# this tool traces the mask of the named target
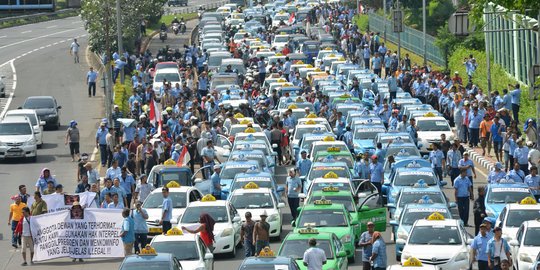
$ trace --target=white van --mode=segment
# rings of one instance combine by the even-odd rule
[[[45,125],[45,121],[40,121],[37,115],[35,110],[29,109],[18,109],[16,110],[10,110],[5,114],[4,119],[12,118],[21,116],[26,117],[30,120],[30,122],[33,127],[34,134],[37,145],[40,147],[43,145],[43,126]]]
[[[5,119],[0,122],[0,159],[17,158],[30,158],[32,162],[37,162],[37,146],[32,126],[29,119],[23,116],[18,117],[12,117]]]

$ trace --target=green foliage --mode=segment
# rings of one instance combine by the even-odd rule
[[[466,70],[463,63],[465,58],[467,58],[471,54],[475,57],[479,66],[473,76],[473,83],[475,84],[487,94],[487,75],[486,54],[482,51],[473,50],[459,46],[461,47],[457,47],[449,59],[449,69],[451,72],[458,71],[464,80],[466,80]],[[505,71],[503,67],[494,63],[492,58],[491,65],[491,79],[492,91],[498,91],[502,95],[502,90],[507,88],[508,84],[516,84],[517,81]],[[535,106],[534,101],[529,99],[528,93],[528,89],[526,86],[522,86],[522,90],[520,112],[520,119],[525,119],[531,117],[535,117]]]
[[[540,10],[540,1],[536,0],[468,0],[468,6],[470,9],[471,18],[474,23],[479,25],[482,23],[483,11],[484,7],[490,2],[504,7],[510,10],[518,10],[520,14],[525,14],[531,17],[535,18]],[[534,10],[531,12],[525,12],[526,9]]]
[[[449,32],[447,22],[443,26],[439,27],[436,34],[435,45],[440,48],[442,52],[446,54],[446,56],[452,55],[458,46],[461,46],[468,49],[480,51],[484,51],[485,47],[484,34],[479,32],[464,38],[455,36]]]
[[[426,0],[427,4],[426,11],[427,18],[426,19],[426,30],[429,35],[435,36],[439,28],[445,24],[448,19],[455,10],[451,0]],[[412,1],[405,1],[402,6],[405,8],[404,20],[405,24],[422,32],[423,23],[422,10],[422,1],[418,0]]]
[[[369,28],[369,16],[364,14],[362,15],[355,15],[354,19],[353,20],[358,27],[360,31],[364,32],[368,30]]]
[[[121,111],[122,111],[124,115],[128,115],[129,114],[129,110],[128,99],[132,92],[132,82],[130,77],[128,73],[125,76],[124,84],[120,84],[120,76],[118,76],[117,80],[114,85],[113,92],[114,90],[114,105],[118,105],[120,110]]]
[[[147,28],[147,32],[151,33],[160,29],[161,23],[165,23],[166,25],[170,25],[173,23],[171,23],[174,18],[174,17],[178,17],[178,19],[182,18],[186,21],[197,18],[199,14],[195,13],[185,13],[187,14],[169,15],[163,15],[157,22],[150,24]]]

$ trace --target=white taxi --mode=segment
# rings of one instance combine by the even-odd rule
[[[414,270],[436,270],[440,269],[436,266],[432,265],[425,265],[415,257],[410,257],[410,258],[406,260],[403,264],[391,265],[387,267],[387,270],[403,270],[407,269]]]
[[[432,143],[440,143],[441,139],[441,134],[445,134],[448,141],[453,141],[455,137],[449,125],[447,120],[443,117],[439,117],[432,113],[428,113],[421,117],[416,117],[416,123],[418,130],[417,134],[418,136],[418,144],[420,147],[420,152],[425,153],[431,151]]]
[[[260,188],[255,182],[248,182],[243,188],[235,189],[229,197],[229,201],[239,213],[243,221],[245,221],[245,212],[251,212],[253,220],[256,221],[260,220],[260,215],[264,213],[268,216],[266,221],[270,224],[270,229],[269,231],[270,237],[279,238],[282,230],[282,214],[280,209],[285,207],[285,204],[278,201],[271,189],[267,188]]]
[[[281,12],[276,13],[272,19],[272,27],[280,27],[280,26],[282,22],[286,25],[290,25],[289,18],[290,18],[290,14],[282,10]]]
[[[217,200],[212,196],[207,194],[199,201],[191,202],[185,210],[183,215],[179,220],[178,228],[184,226],[188,228],[196,228],[199,224],[199,218],[202,213],[207,213],[215,220],[214,231],[214,236],[215,240],[213,253],[216,254],[226,253],[232,257],[236,257],[236,247],[241,241],[240,237],[241,221],[239,214],[233,206],[227,201],[221,200]]]
[[[201,192],[197,188],[190,186],[181,186],[173,180],[166,185],[169,187],[169,197],[172,201],[172,216],[171,223],[173,227],[178,223],[178,219],[182,214],[189,203],[195,201],[200,200],[203,196]],[[162,217],[163,195],[161,189],[156,189],[150,193],[143,203],[142,208],[147,210],[149,217],[147,221],[149,235],[155,235],[162,234],[162,228],[159,224]]]
[[[317,124],[315,121],[311,120],[306,122],[306,123],[301,125],[297,125],[294,131],[294,133],[292,137],[292,144],[293,148],[295,147],[299,147],[300,140],[302,139],[304,134],[308,134],[316,132],[330,132],[332,131],[327,129],[326,125],[322,124]]]
[[[272,44],[277,50],[281,50],[287,45],[289,41],[290,35],[281,33],[277,35],[276,34],[272,43]]]
[[[503,238],[508,241],[515,240],[518,230],[523,223],[524,222],[530,220],[534,220],[540,217],[540,205],[531,197],[526,197],[518,203],[511,204],[507,204],[503,209],[497,219],[495,225],[502,228]]]
[[[469,269],[470,249],[469,251],[468,242],[472,242],[472,239],[468,239],[468,235],[460,220],[450,219],[445,219],[443,215],[437,212],[435,212],[426,219],[417,220],[414,224],[407,240],[401,239],[396,239],[396,244],[405,245],[401,257],[402,264],[411,257],[418,258],[424,265],[434,265],[444,269]]]
[[[528,270],[532,265],[535,259],[540,252],[540,219],[524,221],[517,233],[517,238],[508,242],[511,245],[513,261],[515,269],[523,270]]]
[[[172,228],[164,235],[159,235],[153,238],[150,244],[158,253],[170,253],[174,255],[180,263],[183,269],[206,270],[213,270],[214,257],[211,251],[204,243],[199,235],[186,233],[184,234],[182,230],[177,228]]]

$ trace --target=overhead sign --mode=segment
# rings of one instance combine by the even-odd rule
[[[394,10],[393,13],[393,32],[398,33],[403,32],[403,11],[401,10]]]

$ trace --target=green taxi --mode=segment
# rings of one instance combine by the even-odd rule
[[[313,204],[305,205],[300,209],[300,212],[298,217],[292,224],[295,228],[294,232],[299,232],[299,230],[309,228],[315,228],[321,232],[334,232],[343,244],[345,248],[349,262],[355,262],[355,246],[356,240],[355,227],[359,223],[353,219],[343,204],[334,204],[329,200],[316,200]]]
[[[285,238],[278,252],[278,256],[282,256],[295,259],[300,269],[308,269],[303,263],[303,255],[309,247],[308,240],[312,238],[316,239],[318,248],[321,248],[325,252],[327,261],[323,266],[322,270],[328,270],[332,269],[337,270],[344,270],[348,268],[348,262],[345,258],[347,255],[345,248],[338,237],[333,232],[324,232],[311,228],[306,228],[302,229],[299,229],[298,232],[290,232]]]

